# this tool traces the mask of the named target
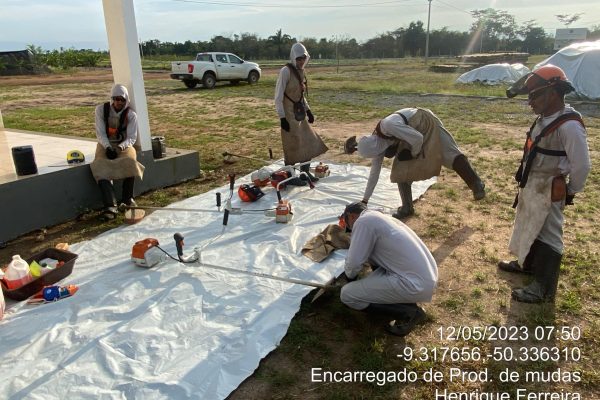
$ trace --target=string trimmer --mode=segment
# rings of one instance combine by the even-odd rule
[[[175,244],[177,249],[177,258],[173,256],[160,247],[156,239],[149,238],[136,242],[132,251],[132,261],[137,265],[143,267],[150,268],[164,260],[164,256],[160,256],[157,250],[163,253],[168,257],[176,261],[186,264],[194,264],[198,266],[241,274],[249,275],[261,278],[275,280],[318,288],[319,290],[313,297],[311,301],[312,303],[325,292],[325,290],[333,288],[334,278],[325,283],[315,282],[291,278],[277,276],[260,272],[239,269],[223,266],[205,263],[200,260],[200,255],[198,249],[195,249],[195,254],[190,257],[185,257],[183,253],[184,238],[179,232],[174,235]],[[223,224],[226,225],[228,213],[225,209]]]

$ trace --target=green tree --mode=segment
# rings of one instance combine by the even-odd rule
[[[547,47],[548,37],[544,29],[537,25],[535,20],[524,21],[517,31],[518,35],[523,38],[520,44],[519,50],[535,54],[546,53],[549,49]]]
[[[283,48],[288,46],[292,42],[292,38],[287,34],[283,34],[281,28],[276,31],[275,35],[270,36],[268,39],[275,46],[277,50],[277,58],[282,59],[286,59],[288,55],[284,52]]]
[[[411,56],[417,56],[421,54],[424,54],[424,50],[426,38],[426,34],[421,20],[416,22],[411,22],[402,37],[403,41],[403,46],[406,51],[408,51]]]
[[[517,28],[514,16],[504,11],[488,8],[481,10],[472,10],[471,14],[475,20],[471,26],[471,33],[475,35],[475,39],[478,39],[480,44],[479,51],[495,51],[503,48],[507,48],[508,44],[514,40],[517,36],[516,32]]]

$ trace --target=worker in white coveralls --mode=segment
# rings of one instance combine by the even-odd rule
[[[130,101],[127,88],[120,84],[115,84],[111,91],[111,101],[98,105],[95,110],[95,119],[96,135],[98,142],[94,160],[90,165],[92,173],[100,188],[104,209],[103,218],[107,220],[116,218],[117,212],[117,202],[112,180],[123,180],[121,202],[127,205],[133,204],[135,177],[143,178],[144,166],[137,161],[137,154],[134,145],[136,143],[138,126],[136,113],[130,107]]]
[[[485,185],[472,167],[452,136],[444,127],[442,123],[430,110],[421,108],[404,108],[391,114],[379,121],[372,135],[364,136],[357,141],[355,135],[346,140],[344,150],[348,155],[357,151],[363,157],[372,159],[371,169],[362,202],[367,203],[371,196],[378,181],[384,158],[394,158],[390,180],[398,184],[402,205],[393,216],[399,220],[414,214],[411,185],[413,181],[424,180],[439,175],[442,165],[457,172],[471,190],[476,201],[485,197]]]
[[[548,64],[535,70],[507,90],[508,98],[527,93],[529,105],[538,116],[527,135],[520,167],[515,177],[519,185],[516,203],[516,212],[512,235],[509,244],[509,251],[517,256],[518,260],[499,263],[499,268],[506,271],[533,274],[534,281],[526,287],[513,290],[512,296],[515,301],[531,303],[550,302],[554,300],[557,288],[561,261],[564,248],[563,239],[564,209],[565,205],[573,204],[574,195],[582,191],[591,167],[586,130],[580,114],[564,102],[564,95],[574,89],[561,68]]]
[[[280,70],[276,85],[274,99],[276,111],[280,119],[281,135],[285,165],[291,165],[306,162],[326,152],[328,148],[320,137],[310,125],[316,120],[306,99],[308,87],[305,69],[310,59],[308,52],[302,43],[294,43],[291,48],[290,57],[290,62]],[[309,179],[313,181],[319,180],[310,173],[310,163],[300,166],[307,175],[301,175],[301,179]],[[301,185],[307,182],[294,182]]]
[[[342,216],[347,229],[351,231],[350,245],[345,263],[345,275],[350,282],[342,287],[340,298],[343,303],[353,309],[390,317],[395,320],[385,327],[387,332],[400,336],[406,336],[419,323],[424,321],[426,316],[422,308],[416,302],[430,302],[438,281],[437,264],[429,250],[419,237],[404,223],[378,211],[368,210],[364,203],[356,202],[347,206]],[[366,262],[371,264],[373,271],[362,279],[355,280]]]

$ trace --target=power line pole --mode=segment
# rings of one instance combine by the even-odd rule
[[[432,0],[428,0],[429,3],[428,8],[428,20],[427,27],[426,40],[425,59],[425,63],[427,66],[428,61],[429,51],[429,37],[430,25],[431,5]]]

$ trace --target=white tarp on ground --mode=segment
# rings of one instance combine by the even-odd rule
[[[560,50],[556,53],[535,66],[534,69],[547,64],[551,64],[559,67],[564,70],[567,77],[573,84],[577,97],[595,100],[600,98],[600,40],[592,42],[586,42],[574,43]]]
[[[498,63],[496,64],[491,64],[480,67],[464,73],[456,80],[456,83],[461,83],[465,84],[479,82],[489,85],[511,84],[530,72],[528,68],[522,64],[518,63],[513,64],[503,63]]]
[[[158,239],[162,247],[176,255],[173,233],[180,232],[185,238],[184,254],[191,255],[194,247],[202,248],[202,262],[322,283],[341,273],[346,251],[337,251],[321,264],[315,263],[299,253],[305,242],[337,219],[346,203],[359,200],[368,178],[369,167],[330,164],[332,175],[320,181],[315,190],[296,186],[281,193],[292,202],[295,217],[289,224],[279,224],[261,212],[232,215],[222,237],[222,213],[176,212],[166,209],[152,213],[136,225],[118,227],[92,240],[72,245],[71,250],[79,255],[73,273],[60,284],[78,284],[79,290],[74,296],[54,303],[35,306],[7,300],[9,310],[0,325],[0,399],[57,399],[223,399],[257,368],[259,361],[278,345],[310,287],[167,261],[149,269],[134,266],[129,258],[134,241],[149,237]],[[399,201],[397,186],[389,182],[389,170],[384,169],[371,203],[395,208]],[[215,193],[228,194],[228,187],[223,187],[172,205],[179,208],[215,209]],[[255,210],[272,207],[277,199],[275,191],[267,187],[265,197],[254,203],[241,204],[235,193],[233,205]],[[412,184],[415,199],[436,181],[432,179]],[[235,182],[237,186],[250,180],[247,176]]]

